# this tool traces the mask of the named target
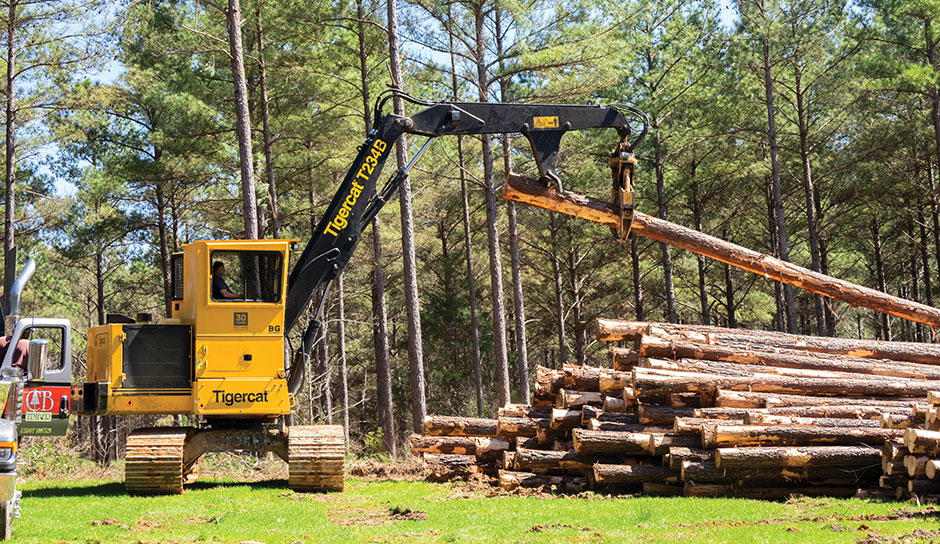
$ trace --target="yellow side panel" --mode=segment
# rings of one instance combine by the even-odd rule
[[[109,324],[88,329],[88,351],[87,355],[88,367],[87,382],[112,383],[122,380],[123,350],[123,329],[121,325]]]
[[[286,381],[282,379],[261,380],[239,379],[207,379],[196,382],[196,413],[204,415],[245,416],[272,416],[290,414],[290,404]]]
[[[155,390],[127,390],[114,391],[109,399],[109,406],[106,414],[124,415],[135,414],[193,414],[193,396],[191,390],[175,390],[175,394],[155,394]]]
[[[254,337],[226,336],[197,336],[195,344],[195,372],[197,380],[217,378],[246,378],[267,379],[284,377],[284,345],[282,336],[258,336]]]

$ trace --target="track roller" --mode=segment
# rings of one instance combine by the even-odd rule
[[[125,469],[125,487],[128,493],[137,494],[181,494],[185,484],[196,465],[189,467],[184,466],[184,455],[187,438],[194,429],[178,428],[146,428],[133,431],[127,438]]]
[[[344,463],[346,450],[344,434],[342,426],[321,426],[292,426],[288,428],[288,454],[289,488],[295,491],[344,491]]]

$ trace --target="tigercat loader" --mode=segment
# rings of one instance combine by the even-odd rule
[[[444,102],[431,104],[390,89],[375,102],[373,127],[309,241],[288,275],[290,240],[200,241],[185,245],[182,253],[172,255],[172,317],[157,324],[117,316],[108,323],[88,330],[87,382],[72,386],[72,405],[82,414],[182,414],[199,416],[200,427],[147,428],[134,431],[127,440],[125,484],[129,493],[182,493],[184,483],[194,480],[199,457],[207,451],[272,451],[288,463],[291,490],[343,490],[344,435],[341,426],[284,426],[278,416],[290,414],[292,398],[303,382],[303,372],[320,325],[319,318],[331,281],[342,272],[360,240],[362,231],[394,193],[417,159],[436,136],[520,133],[531,143],[541,183],[561,185],[555,169],[561,137],[568,131],[599,127],[615,128],[620,138],[610,160],[614,181],[614,204],[622,210],[623,223],[617,235],[626,238],[632,214],[633,175],[636,163],[631,151],[648,130],[644,114],[628,106],[552,105]],[[406,133],[428,137],[409,164],[398,171],[377,191],[378,180],[398,138]],[[318,292],[320,296],[302,336],[300,349],[286,357],[285,340]],[[424,108],[409,117],[383,113],[387,103],[395,97]],[[627,115],[643,120],[643,132],[632,145],[626,140],[630,132]],[[229,282],[223,293],[215,276],[220,265]]]

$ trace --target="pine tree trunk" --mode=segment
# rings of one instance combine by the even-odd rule
[[[559,362],[562,366],[567,364],[567,354],[565,326],[565,314],[562,296],[561,270],[559,264],[558,227],[555,215],[551,213],[549,226],[551,239],[551,258],[552,270],[555,283],[555,309],[559,348]]]
[[[664,183],[664,162],[658,116],[654,113],[651,117],[651,127],[653,131],[654,165],[657,188],[658,215],[660,219],[668,220],[668,211]],[[667,309],[666,316],[670,323],[678,322],[673,281],[673,272],[670,246],[661,242],[660,246],[662,254]]]
[[[171,257],[169,247],[168,234],[168,230],[166,218],[166,200],[164,192],[163,180],[157,180],[156,184],[158,236],[160,255],[160,264],[163,283],[165,316],[170,317],[172,309],[172,289],[171,266]],[[158,151],[155,156],[159,161],[160,154]]]
[[[477,310],[477,293],[472,256],[471,229],[469,211],[469,197],[464,163],[463,138],[458,135],[457,140],[458,169],[461,187],[463,221],[464,231],[464,244],[467,274],[468,291],[470,307],[471,327],[477,415],[482,417],[483,411],[483,396],[481,352]],[[450,51],[452,96],[454,101],[459,101],[456,60],[453,33],[449,33],[449,47]],[[448,19],[450,19],[450,4],[448,4]]]
[[[725,284],[725,302],[727,313],[727,325],[729,328],[733,328],[737,327],[736,317],[735,312],[736,308],[734,298],[733,281],[730,264],[724,263],[723,267]],[[722,238],[731,242],[728,238],[728,233],[727,228],[724,228],[722,234]]]
[[[492,159],[492,144],[490,135],[482,135],[482,158],[484,170],[484,181],[486,205],[488,245],[490,263],[492,315],[495,353],[499,385],[499,405],[503,406],[511,402],[510,397],[508,362],[504,302],[504,296],[498,227],[498,213]],[[484,55],[485,48],[484,39],[484,12],[482,2],[475,6],[475,62],[477,70],[478,97],[481,102],[488,102],[487,90],[489,86],[486,61]]]
[[[697,255],[698,274],[701,315],[702,324],[710,324],[711,320],[708,300],[707,287],[706,262],[704,256]],[[690,187],[692,202],[693,218],[695,229],[701,232],[703,231],[702,224],[701,203],[699,197],[699,187],[697,179],[695,177],[696,169],[696,165],[694,164],[690,175],[692,179]]]
[[[639,254],[637,236],[631,236],[630,247],[631,255],[632,273],[634,296],[634,302],[636,319],[641,321],[645,319],[643,294],[639,261]]]
[[[804,95],[805,91],[802,87],[802,75],[797,68],[795,76],[795,87],[801,162],[803,175],[808,229],[808,237],[813,271],[821,272],[819,237],[817,227],[815,190],[810,159],[810,145],[804,101]],[[828,331],[826,320],[823,298],[820,294],[813,294],[818,336],[826,336]]]
[[[774,205],[772,181],[770,176],[766,176],[766,186],[765,197],[768,209],[768,228],[770,240],[770,254],[779,257],[779,245],[777,242],[777,226],[776,213]],[[785,315],[785,303],[783,296],[782,285],[774,280],[773,284],[775,308],[775,314],[774,318],[776,329],[782,332],[786,332],[787,330]]]
[[[5,109],[6,117],[5,154],[5,189],[4,254],[4,301],[9,300],[9,296],[16,273],[16,264],[13,252],[15,244],[15,180],[16,148],[15,133],[16,107],[15,103],[16,95],[15,79],[16,67],[16,27],[17,23],[16,12],[17,2],[10,1],[8,5]]]
[[[372,279],[373,335],[376,363],[377,395],[379,418],[382,428],[384,442],[389,453],[394,457],[397,453],[397,440],[393,407],[390,361],[390,354],[387,325],[387,309],[384,295],[385,287],[379,217],[373,218],[373,256]]]
[[[421,323],[417,279],[414,224],[412,214],[412,198],[409,175],[402,178],[399,190],[400,213],[402,236],[403,276],[406,312],[408,327],[408,350],[410,369],[412,415],[413,429],[420,429],[426,412],[425,383]],[[398,39],[397,4],[396,0],[387,0],[390,71],[393,87],[403,90]],[[405,136],[400,136],[396,143],[396,157],[399,170],[403,169],[408,162]],[[397,96],[394,101],[394,110],[396,115],[404,115],[404,103]]]
[[[940,285],[940,195],[937,188],[933,161],[928,160],[927,168],[929,185],[932,197],[932,216],[934,251],[935,251],[934,257],[938,265],[937,285]]]
[[[228,7],[225,14],[229,37],[236,110],[236,126],[238,141],[243,207],[244,235],[245,239],[257,239],[259,235],[258,230],[258,221],[254,181],[251,125],[244,62],[241,27],[242,20],[240,12],[239,0],[228,0]]]
[[[338,316],[337,327],[338,337],[339,363],[341,383],[341,390],[343,407],[342,410],[342,418],[345,438],[347,445],[349,442],[349,393],[346,354],[345,319],[345,302],[344,277],[341,273],[337,278],[337,298]]]
[[[264,49],[264,34],[262,22],[262,1],[256,5],[257,44],[258,48],[259,82],[261,97],[261,104],[266,178],[268,186],[269,200],[269,212],[271,216],[271,230],[273,238],[281,239],[277,191],[275,182],[272,140],[269,118],[269,102],[267,84],[267,76]]]
[[[773,97],[773,86],[770,59],[769,38],[766,34],[762,36],[763,79],[768,120],[768,138],[770,150],[773,198],[777,227],[777,241],[779,249],[779,257],[785,261],[789,261],[789,250],[786,231],[778,157],[778,148]],[[796,305],[792,286],[784,285],[783,289],[786,306],[788,331],[794,334],[798,332]]]
[[[926,220],[922,204],[918,210],[918,221],[920,238],[919,251],[923,269],[924,289],[924,295],[925,303],[929,306],[933,306],[932,281],[930,267],[930,262],[927,249],[928,243],[926,228]]]
[[[873,242],[878,287],[881,291],[887,293],[887,286],[884,268],[884,263],[880,233],[880,226],[877,213],[872,213],[871,222],[872,244]],[[890,319],[887,314],[882,313],[879,317],[880,325],[883,334],[882,338],[888,341],[892,341],[892,336]]]

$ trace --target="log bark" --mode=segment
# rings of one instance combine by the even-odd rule
[[[901,437],[904,431],[892,429],[847,427],[816,428],[807,426],[744,426],[718,425],[704,430],[702,438],[702,448],[714,448],[738,446],[774,446],[845,445],[871,444],[880,445],[885,441]]]
[[[704,419],[725,420],[742,420],[752,409],[744,408],[707,407],[703,408],[694,409],[692,417]]]
[[[595,482],[607,484],[624,483],[642,483],[646,482],[665,483],[676,480],[677,475],[667,467],[659,466],[609,464],[596,463],[593,468]]]
[[[669,426],[673,425],[677,417],[691,417],[694,413],[695,408],[681,408],[667,406],[649,405],[641,405],[636,409],[640,424]]]
[[[475,450],[478,460],[490,461],[500,459],[503,453],[510,449],[510,441],[506,439],[496,438],[491,438],[477,437],[473,439],[475,442]]]
[[[550,424],[550,428],[555,431],[564,430],[569,430],[582,426],[582,411],[578,410],[570,410],[557,408],[552,410]]]
[[[409,438],[412,454],[416,456],[420,456],[424,453],[439,454],[449,454],[472,455],[476,455],[476,441],[474,437],[450,436],[439,437],[435,436],[428,436],[417,434],[412,434]]]
[[[927,391],[937,387],[940,382],[934,381],[901,379],[821,378],[814,378],[765,374],[753,374],[749,376],[732,376],[643,368],[634,368],[634,386],[642,391],[689,392],[709,393],[722,389],[779,393],[813,396],[879,396],[910,397],[925,396]]]
[[[882,428],[881,422],[876,420],[867,420],[851,418],[821,418],[749,413],[745,418],[743,422],[744,425],[805,425],[819,427],[859,427]]]
[[[673,433],[677,435],[692,435],[699,436],[702,432],[703,426],[708,426],[720,424],[735,425],[745,424],[744,420],[733,419],[727,420],[722,420],[706,418],[688,417],[677,417],[674,422],[673,429]]]
[[[542,366],[537,366],[536,370],[535,389],[535,395],[538,397],[547,397],[553,400],[554,396],[563,386],[563,372]]]
[[[535,406],[524,404],[511,404],[498,408],[498,416],[509,417],[517,417],[542,418],[551,417],[552,411],[552,407]]]
[[[692,462],[699,462],[714,461],[715,450],[710,450],[698,448],[678,447],[670,447],[668,454],[664,455],[664,465],[669,466],[671,470],[676,471],[681,470],[682,463],[687,461]]]
[[[909,477],[918,477],[926,475],[926,465],[931,459],[924,455],[906,455],[903,461],[903,464]]]
[[[580,366],[572,365],[565,365],[562,370],[562,386],[566,389],[581,391],[600,391],[599,386],[599,379],[602,369],[597,367]]]
[[[617,396],[622,395],[623,390],[632,386],[632,375],[630,371],[616,371],[601,369],[598,375],[598,390],[610,396]]]
[[[497,437],[497,427],[498,423],[496,419],[472,418],[455,417],[447,416],[428,415],[424,419],[424,434],[434,436],[470,436],[493,437]]]
[[[925,474],[928,478],[932,480],[937,478],[938,474],[940,474],[940,460],[931,459],[927,463],[925,467]]]
[[[518,449],[516,453],[514,466],[516,470],[540,473],[551,470],[559,470],[585,473],[591,470],[596,458],[592,456],[583,456],[571,451],[552,451],[529,449]]]
[[[651,438],[649,454],[656,456],[666,455],[673,448],[691,448],[701,446],[701,439],[697,436],[676,436],[671,434],[661,433],[650,431]]]
[[[431,480],[442,481],[464,478],[470,475],[481,471],[475,456],[469,455],[443,454],[435,454],[425,453],[422,458],[429,466],[432,472]]]
[[[645,335],[641,339],[640,356],[645,357],[655,357],[673,359],[692,359],[720,361],[745,365],[773,367],[902,377],[926,380],[940,380],[940,367],[880,359],[871,359],[832,354],[822,357],[804,351],[790,350],[769,351],[747,350],[722,345],[704,344],[660,338],[655,336]]]
[[[649,433],[602,431],[594,431],[582,429],[573,429],[572,434],[574,448],[577,453],[583,455],[616,455],[620,456],[627,455],[645,455],[649,454],[652,437]]]
[[[588,404],[596,406],[602,406],[604,397],[601,393],[594,391],[580,391],[561,389],[558,393],[556,399],[556,407],[572,409]]]
[[[746,376],[750,374],[765,374],[811,378],[858,379],[872,379],[871,374],[863,374],[824,370],[767,366],[753,365],[696,359],[659,359],[642,357],[638,367],[689,372],[701,372],[721,375],[738,376]],[[911,379],[906,377],[892,377],[899,380]]]
[[[630,371],[639,359],[639,353],[636,349],[631,349],[612,347],[611,350],[613,369],[617,371]]]
[[[636,423],[620,423],[593,419],[584,427],[588,430],[597,431],[626,432],[642,432],[667,434],[673,430],[668,427],[653,426]]]
[[[500,417],[497,420],[497,437],[501,438],[530,437],[536,437],[539,427],[549,428],[550,423],[550,418],[532,418]]]
[[[908,492],[920,495],[925,494],[932,495],[936,495],[940,494],[940,481],[925,479],[913,479],[908,481],[907,488]]]
[[[904,431],[903,438],[905,447],[912,453],[923,453],[932,456],[937,455],[940,450],[940,432],[913,428],[909,428]]]
[[[881,450],[871,446],[799,446],[795,447],[769,447],[723,448],[715,449],[715,464],[723,470],[741,470],[778,468],[862,466],[877,464],[881,459]]]
[[[715,397],[716,406],[726,408],[765,408],[770,409],[803,406],[850,406],[870,408],[886,408],[896,411],[904,412],[923,400],[919,398],[902,398],[872,397],[862,398],[840,397],[820,397],[801,395],[778,394],[766,392],[744,391],[734,391],[726,389],[719,389]]]
[[[578,476],[558,476],[542,475],[525,472],[507,471],[499,471],[499,482],[500,487],[506,490],[512,490],[521,487],[527,488],[544,487],[551,487],[563,492],[576,493],[584,491],[587,487],[587,478]]]
[[[623,398],[605,396],[603,403],[603,411],[610,413],[625,413],[627,410],[627,406]]]
[[[897,342],[810,336],[758,330],[734,329],[704,325],[636,322],[598,319],[598,339],[608,341],[618,341],[639,340],[644,334],[703,344],[719,345],[749,350],[774,351],[778,349],[789,349],[875,359],[885,359],[935,365],[940,364],[940,345],[911,342]]]
[[[665,484],[653,482],[644,482],[642,485],[643,494],[647,496],[659,496],[663,497],[668,496],[681,496],[683,492],[683,486],[674,484]]]

